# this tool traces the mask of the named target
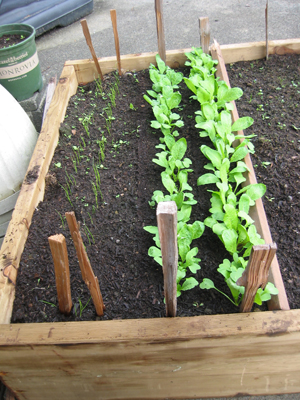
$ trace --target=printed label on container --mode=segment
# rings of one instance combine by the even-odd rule
[[[10,66],[4,67],[0,67],[0,79],[9,79],[18,77],[27,73],[34,69],[38,64],[39,62],[37,52],[35,52],[35,54],[24,62]]]

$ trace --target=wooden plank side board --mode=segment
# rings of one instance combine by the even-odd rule
[[[45,183],[45,177],[58,141],[60,124],[64,117],[66,109],[70,96],[76,92],[77,86],[77,82],[74,68],[70,66],[64,69],[55,91],[54,95],[47,114],[26,174],[9,226],[0,251],[0,259],[2,263],[5,262],[6,267],[0,275],[0,323],[9,323],[12,310],[17,272],[22,252],[28,235],[28,231],[34,210],[38,203],[43,199]]]
[[[269,281],[273,283],[279,291],[279,294],[275,296],[267,303],[270,310],[274,310],[278,309],[285,310],[289,310],[289,305],[278,262],[277,256],[275,256],[271,264],[269,276]],[[251,207],[250,216],[255,222],[257,231],[264,239],[267,244],[271,244],[273,242],[265,211],[264,208],[262,199],[261,198],[256,201],[255,207]],[[217,71],[217,75],[230,86],[229,80],[225,64],[225,61],[222,49],[216,41],[211,47],[211,54],[214,59],[218,60]],[[248,152],[244,160],[249,170],[249,172],[246,177],[245,185],[253,184],[257,183],[256,177],[251,158]],[[239,119],[239,116],[235,102],[233,102],[232,120],[234,122]],[[243,131],[238,131],[237,135],[244,135]]]
[[[200,397],[231,396],[239,394],[263,394],[290,393],[300,391],[299,367],[300,363],[300,310],[274,312],[186,318],[68,323],[42,324],[38,332],[31,324],[3,325],[0,330],[0,375],[4,383],[13,389],[20,399],[39,399],[42,392],[45,400],[54,398],[83,399],[131,399],[194,398]]]
[[[253,42],[237,44],[221,45],[221,50],[226,64],[241,61],[248,61],[265,58],[266,52],[266,44],[265,40],[260,42]],[[292,53],[300,54],[300,39],[298,38],[293,39],[270,41],[268,42],[269,46],[268,51],[270,55],[275,54],[280,55]]]

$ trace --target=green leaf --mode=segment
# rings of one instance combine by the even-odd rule
[[[165,134],[167,135],[164,135],[165,142],[169,150],[171,150],[174,144],[175,144],[175,140],[173,136],[174,135],[169,134]]]
[[[254,120],[250,117],[241,117],[232,125],[231,130],[232,132],[239,131],[243,130],[249,127],[253,124]]]
[[[191,212],[192,211],[192,207],[191,206],[187,204],[183,204],[183,205],[180,211],[177,212],[177,216],[178,222],[183,221],[181,222],[185,222],[189,221]]]
[[[218,102],[228,102],[236,100],[241,97],[243,93],[242,89],[238,88],[232,88],[230,89],[224,85],[223,85],[219,87],[218,94]]]
[[[209,147],[205,145],[201,145],[201,150],[205,157],[209,159],[215,168],[220,169],[222,163],[222,159],[220,154],[219,154],[217,150],[212,149]]]
[[[188,267],[190,271],[194,274],[196,274],[197,271],[201,269],[200,265],[195,263],[188,266]]]
[[[155,129],[160,129],[161,125],[158,121],[153,120],[152,122],[151,120],[151,127]]]
[[[176,160],[180,160],[183,158],[185,153],[187,149],[187,143],[185,138],[181,138],[174,144],[171,150],[171,154],[174,158]]]
[[[247,147],[243,146],[244,147],[240,147],[235,150],[230,160],[231,162],[235,162],[244,159],[244,158],[248,153],[249,151]]]
[[[205,227],[204,223],[199,221],[195,221],[191,226],[192,236],[192,240],[194,240],[201,237],[204,232],[205,228]]]
[[[152,234],[158,234],[158,227],[156,226],[146,226],[142,228],[144,229],[144,230]]]
[[[209,278],[204,278],[202,282],[201,282],[199,286],[200,286],[201,289],[210,289],[215,288],[215,286],[212,280],[208,279]]]
[[[248,187],[246,191],[246,194],[254,201],[255,201],[260,198],[264,195],[266,191],[266,187],[264,184],[260,183],[256,184],[248,185]]]
[[[209,102],[211,98],[210,94],[206,90],[201,87],[198,87],[196,95],[197,95],[197,99],[201,105],[202,104]]]
[[[171,196],[172,200],[176,202],[177,208],[179,211],[181,208],[183,203],[184,197],[184,193],[182,192],[178,192],[180,193],[174,194]]]
[[[193,289],[194,287],[198,285],[198,281],[194,278],[192,277],[188,277],[190,278],[187,278],[184,282],[182,286],[182,290],[184,291]]]
[[[161,249],[158,248],[154,246],[151,246],[148,251],[148,254],[149,256],[155,258],[153,257],[157,257],[161,256]]]
[[[162,182],[164,186],[168,191],[171,195],[173,194],[176,188],[176,187],[175,183],[169,175],[168,175],[165,171],[161,173]]]
[[[222,239],[224,244],[227,251],[232,254],[236,252],[237,250],[237,242],[238,236],[237,232],[233,229],[224,229],[222,233]]]
[[[207,120],[214,120],[215,113],[213,107],[208,103],[202,105],[202,110],[203,114]]]
[[[171,97],[166,100],[167,101],[167,105],[169,108],[171,110],[178,107],[181,101],[181,94],[178,92],[174,93],[173,93]]]
[[[231,230],[237,230],[237,227],[239,222],[236,208],[233,205],[229,204],[225,204],[224,207],[225,213],[223,221],[227,228]]]
[[[222,264],[220,264],[218,269],[216,270],[223,275],[225,279],[228,279],[230,277],[231,269],[231,264],[229,260],[228,259],[224,259]]]
[[[188,88],[196,95],[197,93],[197,89],[195,85],[192,81],[191,79],[187,78],[183,78]]]
[[[197,181],[197,185],[205,185],[220,182],[220,179],[214,174],[210,173],[206,173],[199,177]]]

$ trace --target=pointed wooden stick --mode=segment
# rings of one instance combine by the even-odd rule
[[[96,312],[98,316],[102,316],[105,308],[102,297],[97,277],[95,277],[86,252],[83,243],[74,212],[66,212],[65,214],[71,235],[75,246],[78,259],[83,279],[87,285],[92,297],[95,306]]]
[[[97,69],[98,73],[100,76],[101,80],[103,80],[103,76],[98,59],[95,52],[92,42],[89,30],[86,19],[84,19],[80,21],[82,26],[83,31],[86,41],[91,53],[92,57]]]
[[[166,306],[166,316],[175,317],[177,312],[177,286],[176,282],[178,265],[177,231],[177,207],[175,201],[170,201],[168,202],[162,202],[158,203],[157,209],[156,213],[161,247],[164,279],[164,291]]]
[[[268,60],[269,51],[268,46],[268,0],[266,0],[265,17],[266,36],[266,60]]]
[[[155,6],[156,18],[157,28],[158,48],[158,52],[161,58],[164,62],[166,62],[166,58],[165,39],[164,28],[163,17],[163,13],[162,0],[155,0]]]
[[[245,286],[245,291],[243,299],[240,308],[240,312],[250,312],[252,308],[257,290],[260,288],[264,289],[267,284],[268,280],[269,270],[274,256],[275,256],[277,247],[275,243],[270,245],[261,245],[253,246],[252,249],[248,264],[242,276],[236,283],[241,286]]]
[[[54,264],[57,293],[59,305],[59,309],[61,313],[66,314],[70,314],[72,307],[72,303],[70,283],[70,277],[68,256],[66,243],[65,238],[62,234],[59,234],[48,237],[48,240],[50,247]]]
[[[204,53],[209,54],[210,35],[209,18],[207,17],[201,17],[200,19],[199,17],[200,36],[200,41],[202,49]]]
[[[120,76],[122,75],[121,68],[120,50],[119,45],[119,38],[117,28],[117,22],[116,11],[117,10],[113,9],[111,10],[110,11],[111,19],[113,27],[114,36],[116,53],[117,60],[118,66],[118,71]]]

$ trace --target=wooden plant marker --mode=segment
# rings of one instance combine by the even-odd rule
[[[268,60],[269,51],[268,46],[268,0],[266,0],[265,16],[265,20],[266,36],[266,60]]]
[[[170,201],[158,203],[156,212],[162,256],[164,280],[164,291],[166,306],[166,316],[175,317],[177,312],[177,286],[176,282],[178,263],[177,233],[177,207],[175,201]]]
[[[71,234],[75,247],[83,279],[87,286],[90,292],[95,306],[96,312],[98,316],[102,316],[105,308],[102,297],[97,277],[95,277],[86,252],[83,243],[81,236],[76,218],[74,212],[66,212],[65,214],[66,218]]]
[[[100,74],[100,79],[103,80],[103,76],[98,59],[95,52],[92,42],[89,30],[86,19],[84,19],[80,21],[82,26],[83,31],[86,41],[91,53],[92,57],[97,69],[99,76]]]
[[[116,53],[117,60],[118,66],[118,71],[120,76],[122,75],[121,68],[120,50],[119,43],[119,38],[117,28],[117,22],[116,11],[117,10],[113,9],[111,10],[110,11],[111,19],[113,27],[114,37]]]
[[[70,283],[70,277],[68,256],[66,242],[65,238],[62,234],[59,234],[48,237],[48,240],[50,247],[54,264],[57,293],[59,305],[59,309],[61,313],[66,314],[70,314],[72,307],[72,303]]]
[[[252,308],[257,290],[260,288],[264,289],[268,282],[269,268],[270,270],[271,263],[276,253],[277,247],[275,243],[269,245],[259,245],[253,246],[251,252],[248,264],[241,278],[238,279],[237,284],[241,286],[245,286],[245,291],[243,299],[240,308],[240,312],[250,312]]]
[[[166,62],[166,58],[165,39],[164,29],[163,16],[163,11],[162,0],[155,0],[155,7],[156,19],[157,27],[158,47],[158,52],[161,58],[164,62]]]
[[[200,37],[200,41],[202,49],[204,53],[209,54],[210,35],[209,18],[207,17],[200,17],[199,19]]]

